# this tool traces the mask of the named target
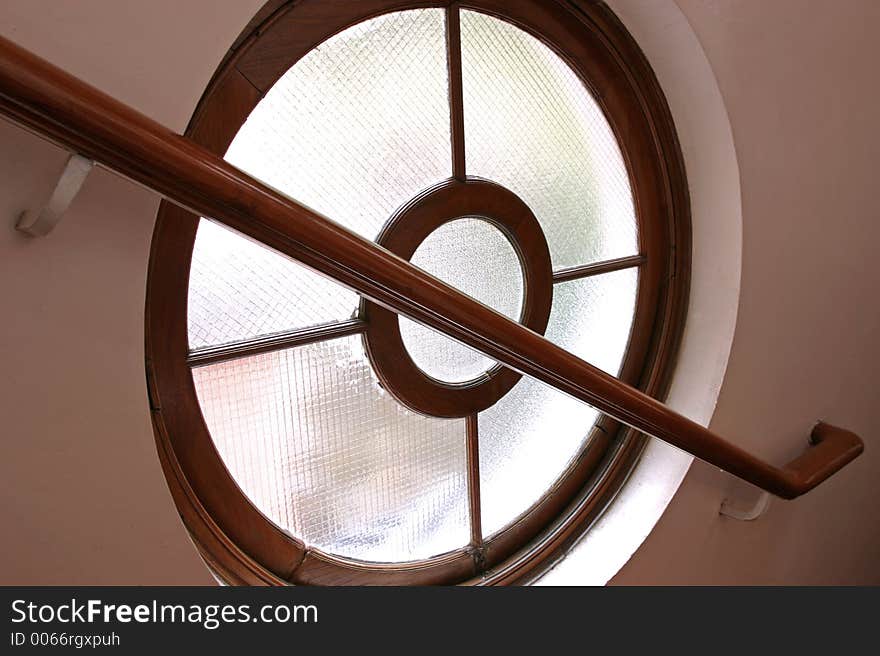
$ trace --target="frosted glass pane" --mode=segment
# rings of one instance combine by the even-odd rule
[[[194,369],[193,376],[205,420],[220,454],[241,489],[268,518],[308,543],[334,554],[378,562],[395,562],[428,557],[467,545],[469,538],[467,507],[465,434],[464,420],[430,419],[406,410],[383,391],[372,374],[359,337],[351,337]]]
[[[357,295],[285,257],[212,222],[202,220],[199,225],[194,250],[189,286],[188,315],[189,344],[191,349],[232,342],[273,333],[286,329],[307,327],[352,318],[358,307]]]
[[[507,22],[476,12],[462,11],[461,20],[467,174],[489,178],[513,190],[531,207],[545,231],[555,269],[638,253],[633,202],[626,169],[616,139],[599,106],[571,68],[561,58],[535,38]]]
[[[586,444],[585,440],[598,414],[594,409],[532,379],[524,378],[494,406],[479,415],[479,438],[483,528],[486,535],[492,534],[509,524],[541,498]],[[555,285],[553,304],[547,335],[548,339],[613,375],[618,373],[630,333],[637,287],[637,269],[622,271]]]
[[[444,13],[443,9],[424,9],[393,13],[360,23],[327,40],[294,65],[270,90],[248,118],[228,150],[225,159],[282,192],[371,239],[375,237],[392,212],[422,190],[451,175],[450,129]]]
[[[415,252],[412,263],[483,303],[513,319],[519,319],[522,309],[524,280],[519,258],[511,244],[501,231],[486,221],[475,218],[463,218],[444,224],[428,236]],[[447,383],[460,383],[474,379],[494,365],[494,361],[438,332],[401,317],[401,332],[403,341],[414,362],[428,375]]]
[[[414,195],[451,174],[444,10],[429,9],[400,12],[363,22],[329,39],[300,60],[274,85],[250,115],[225,154],[228,161],[271,186],[371,239],[395,210]],[[255,246],[240,236],[202,222],[194,249],[190,283],[189,336],[192,349],[349,318],[358,305],[353,294],[267,249]]]

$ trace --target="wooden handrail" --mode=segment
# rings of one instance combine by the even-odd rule
[[[813,431],[815,446],[783,468],[766,463],[646,395],[567,352],[536,333],[481,304],[384,249],[251,178],[212,153],[7,40],[0,38],[0,112],[24,127],[153,190],[194,213],[211,218],[298,261],[316,271],[330,277],[376,303],[463,342],[520,373],[531,376],[586,403],[636,429],[660,439],[780,497],[793,498],[807,492],[858,456],[864,448],[861,439],[851,432],[821,423]]]

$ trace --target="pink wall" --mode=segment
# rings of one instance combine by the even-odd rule
[[[834,3],[800,0],[679,0],[713,66],[729,112],[741,169],[744,214],[742,298],[730,367],[712,427],[738,443],[780,462],[799,452],[812,423],[820,417],[861,432],[868,446],[863,458],[802,501],[773,503],[767,516],[751,524],[720,518],[716,513],[729,482],[718,472],[697,462],[652,535],[615,579],[615,583],[880,583],[880,449],[880,408],[872,378],[880,363],[880,263],[870,255],[880,242],[880,211],[874,197],[880,146],[876,32],[880,32],[880,2],[856,0]],[[177,517],[156,458],[143,379],[143,308],[146,265],[157,200],[152,194],[101,171],[93,174],[61,226],[45,240],[25,240],[13,230],[14,217],[49,188],[65,157],[59,150],[0,121],[0,293],[5,310],[0,329],[2,436],[0,522],[5,528],[0,548],[2,584],[211,583]],[[213,69],[260,2],[97,0],[43,2],[8,0],[0,5],[0,32],[170,126],[181,131]]]
[[[158,201],[155,195],[101,170],[92,173],[62,223],[45,239],[28,239],[13,231],[15,216],[49,192],[66,156],[59,150],[0,120],[0,294],[4,307],[0,333],[2,436],[0,523],[4,528],[0,548],[0,584],[213,584],[180,522],[159,465],[146,402],[143,341],[143,313],[147,260]],[[199,1],[65,0],[58,2],[11,0],[0,3],[0,32],[4,35],[175,129],[182,130],[220,58],[260,3]],[[214,18],[209,29],[200,28],[206,15]]]

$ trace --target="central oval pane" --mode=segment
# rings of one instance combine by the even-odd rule
[[[524,293],[524,277],[519,257],[507,237],[489,221],[473,216],[451,221],[441,226],[429,235],[418,248],[411,259],[412,263],[491,308],[515,320],[521,317]],[[468,347],[433,330],[401,317],[400,324],[403,342],[414,363],[427,375],[444,383],[459,384],[474,380],[497,364],[491,359]]]

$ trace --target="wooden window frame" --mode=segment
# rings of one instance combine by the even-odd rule
[[[530,581],[562,555],[610,503],[636,463],[646,438],[604,415],[596,423],[586,447],[547,494],[513,524],[484,542],[477,522],[472,524],[472,544],[438,558],[403,564],[367,564],[321,553],[272,524],[244,495],[223,464],[201,415],[190,367],[368,330],[368,323],[360,320],[245,342],[192,354],[188,351],[187,302],[190,263],[199,217],[163,200],[159,210],[150,258],[146,308],[146,349],[148,385],[160,459],[178,509],[199,550],[213,570],[226,582],[248,584],[506,584]],[[455,47],[458,9],[474,9],[511,22],[541,40],[564,59],[581,78],[602,109],[620,145],[632,187],[639,230],[639,255],[555,272],[553,283],[638,266],[639,282],[632,331],[619,378],[658,399],[666,395],[684,323],[690,274],[690,211],[683,160],[666,100],[645,58],[627,31],[604,3],[580,0],[436,2],[392,0],[303,0],[287,3],[271,2],[251,22],[218,69],[201,100],[185,135],[222,157],[244,120],[263,96],[294,63],[332,35],[377,15],[414,8],[439,7],[449,10],[453,179],[466,183],[460,67],[460,49]],[[476,473],[476,420],[468,414],[469,478],[472,484]],[[478,495],[469,501],[473,517],[480,506]]]

